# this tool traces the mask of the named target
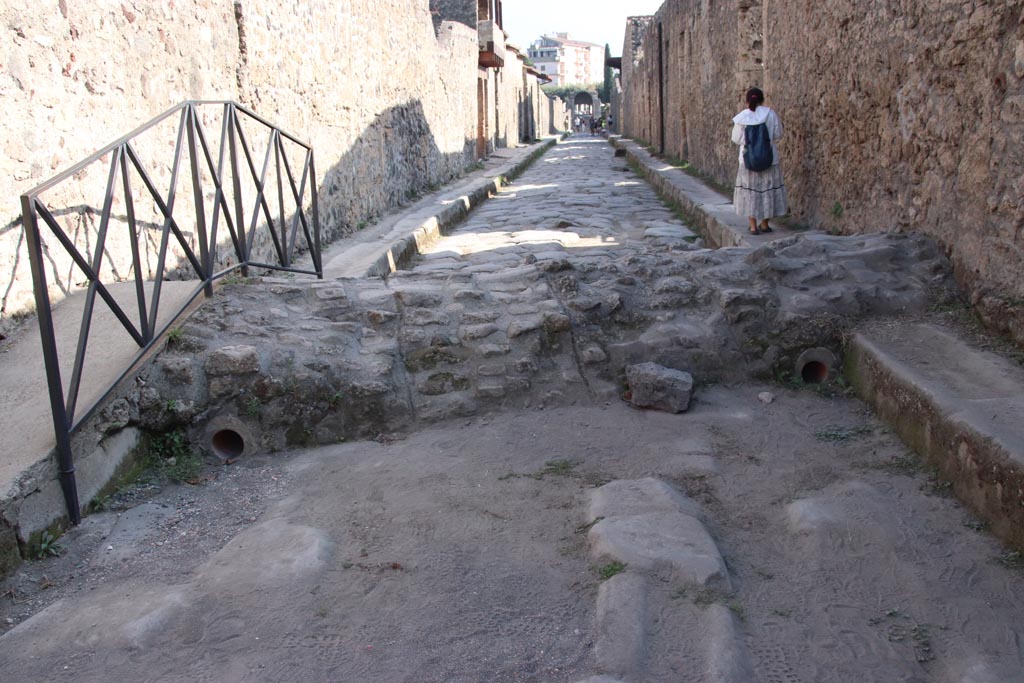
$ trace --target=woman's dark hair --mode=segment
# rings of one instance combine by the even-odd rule
[[[745,99],[748,106],[751,111],[755,111],[758,106],[764,102],[764,93],[758,88],[751,88],[746,93]]]

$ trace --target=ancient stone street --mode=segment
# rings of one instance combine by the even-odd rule
[[[167,486],[136,507],[122,494],[61,539],[65,555],[26,566],[4,585],[24,602],[0,605],[14,628],[0,637],[4,674],[18,680],[65,680],[449,682],[464,681],[789,683],[797,681],[1018,682],[1023,653],[1017,631],[1024,585],[1016,561],[868,411],[833,382],[797,389],[800,360],[813,356],[835,378],[831,354],[854,320],[889,314],[923,317],[950,292],[949,266],[934,245],[916,237],[798,235],[755,248],[708,250],[602,139],[575,135],[557,146],[410,266],[386,278],[309,281],[263,277],[227,285],[194,315],[128,394],[105,411],[99,426],[128,418],[150,429],[188,429],[231,467],[209,467],[200,486]],[[642,410],[627,405],[626,366],[655,363],[693,374],[693,400],[686,413]],[[212,438],[218,429],[238,436],[237,451]]]

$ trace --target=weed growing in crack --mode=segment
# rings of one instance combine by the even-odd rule
[[[901,474],[907,476],[911,476],[923,470],[923,465],[920,459],[916,456],[912,454],[902,454],[880,462],[870,463],[863,465],[864,469],[878,470],[895,474]]]
[[[1009,569],[1020,571],[1024,571],[1024,552],[1013,550],[1009,550],[994,559],[999,564]]]
[[[853,427],[831,426],[815,432],[815,437],[820,441],[828,443],[834,443],[845,442],[867,434],[871,432],[871,427],[864,425]]]
[[[742,604],[737,600],[732,600],[726,603],[726,607],[735,614],[737,618],[741,621],[745,621],[745,610]]]
[[[179,326],[168,331],[166,341],[167,339],[167,346],[171,347],[180,345],[184,335],[183,329]]]
[[[544,467],[532,476],[541,480],[545,475],[564,476],[568,476],[573,473],[574,468],[579,464],[567,459],[558,459],[545,462]]]
[[[172,481],[183,483],[192,483],[197,481],[202,469],[202,457],[192,449],[184,432],[179,430],[151,436],[146,464],[164,475]]]
[[[245,404],[245,414],[250,417],[254,418],[259,416],[262,403],[259,398],[254,396],[249,399]]]
[[[36,551],[36,559],[39,560],[49,557],[58,557],[63,551],[62,546],[58,543],[58,539],[49,530],[45,530],[39,535],[38,547]]]
[[[557,459],[555,460],[547,461],[541,469],[531,474],[519,474],[512,472],[507,473],[498,477],[498,481],[502,481],[515,478],[526,477],[538,480],[542,480],[547,476],[559,476],[563,477],[576,476],[575,469],[579,463],[568,459]]]
[[[613,561],[601,566],[597,568],[598,575],[602,581],[607,580],[620,573],[626,570],[627,564],[616,561]]]
[[[575,530],[575,534],[587,534],[593,526],[604,519],[604,516],[599,516],[592,521],[588,523],[578,526]]]
[[[989,531],[991,525],[989,521],[971,519],[964,522],[964,526],[974,531],[981,532]]]

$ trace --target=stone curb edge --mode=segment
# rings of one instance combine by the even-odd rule
[[[626,159],[636,165],[650,183],[665,197],[676,203],[711,246],[716,247],[748,247],[753,246],[745,237],[745,228],[738,230],[719,219],[715,214],[727,214],[734,217],[731,199],[719,194],[716,190],[681,170],[659,161],[633,140],[619,137],[608,140],[617,149],[626,150]],[[721,197],[721,204],[703,201],[693,193],[691,188],[698,188],[702,195]]]
[[[521,159],[499,168],[495,174],[485,179],[471,189],[425,220],[407,236],[393,243],[376,260],[365,273],[365,277],[384,277],[407,265],[427,247],[435,242],[443,235],[447,234],[447,230],[464,219],[471,209],[485,201],[507,184],[505,178],[515,178],[557,143],[558,138],[552,137],[539,144],[537,149]]]
[[[905,444],[941,473],[942,477],[950,482],[955,496],[988,523],[993,534],[1017,549],[1024,549],[1024,472],[1019,464],[1020,452],[1013,454],[1013,446],[998,434],[935,394],[898,360],[864,335],[859,333],[852,338],[845,355],[845,372],[857,396],[871,407],[877,416],[892,428]]]

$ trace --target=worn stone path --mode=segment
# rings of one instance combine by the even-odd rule
[[[408,269],[385,280],[298,281],[267,279],[230,285],[198,313],[96,429],[117,431],[112,418],[155,431],[178,427],[202,444],[213,424],[231,425],[244,435],[243,467],[264,467],[275,491],[247,524],[222,506],[199,518],[231,520],[231,540],[202,543],[173,496],[151,529],[115,539],[118,522],[108,514],[65,542],[92,546],[54,572],[41,565],[26,570],[27,584],[74,571],[80,578],[53,588],[60,601],[0,637],[0,657],[14,678],[91,681],[147,677],[153,680],[468,681],[795,683],[799,682],[1005,683],[1021,680],[1021,561],[991,538],[858,403],[842,397],[749,382],[754,375],[787,374],[807,347],[837,348],[852,319],[877,315],[922,315],[949,293],[949,268],[936,246],[915,237],[800,235],[755,248],[709,251],[602,140],[584,135],[560,144]],[[630,409],[619,400],[625,365],[647,361],[690,371],[698,384],[691,411],[678,415]],[[315,445],[321,448],[272,460],[270,450]],[[37,610],[54,598],[40,593]]]

